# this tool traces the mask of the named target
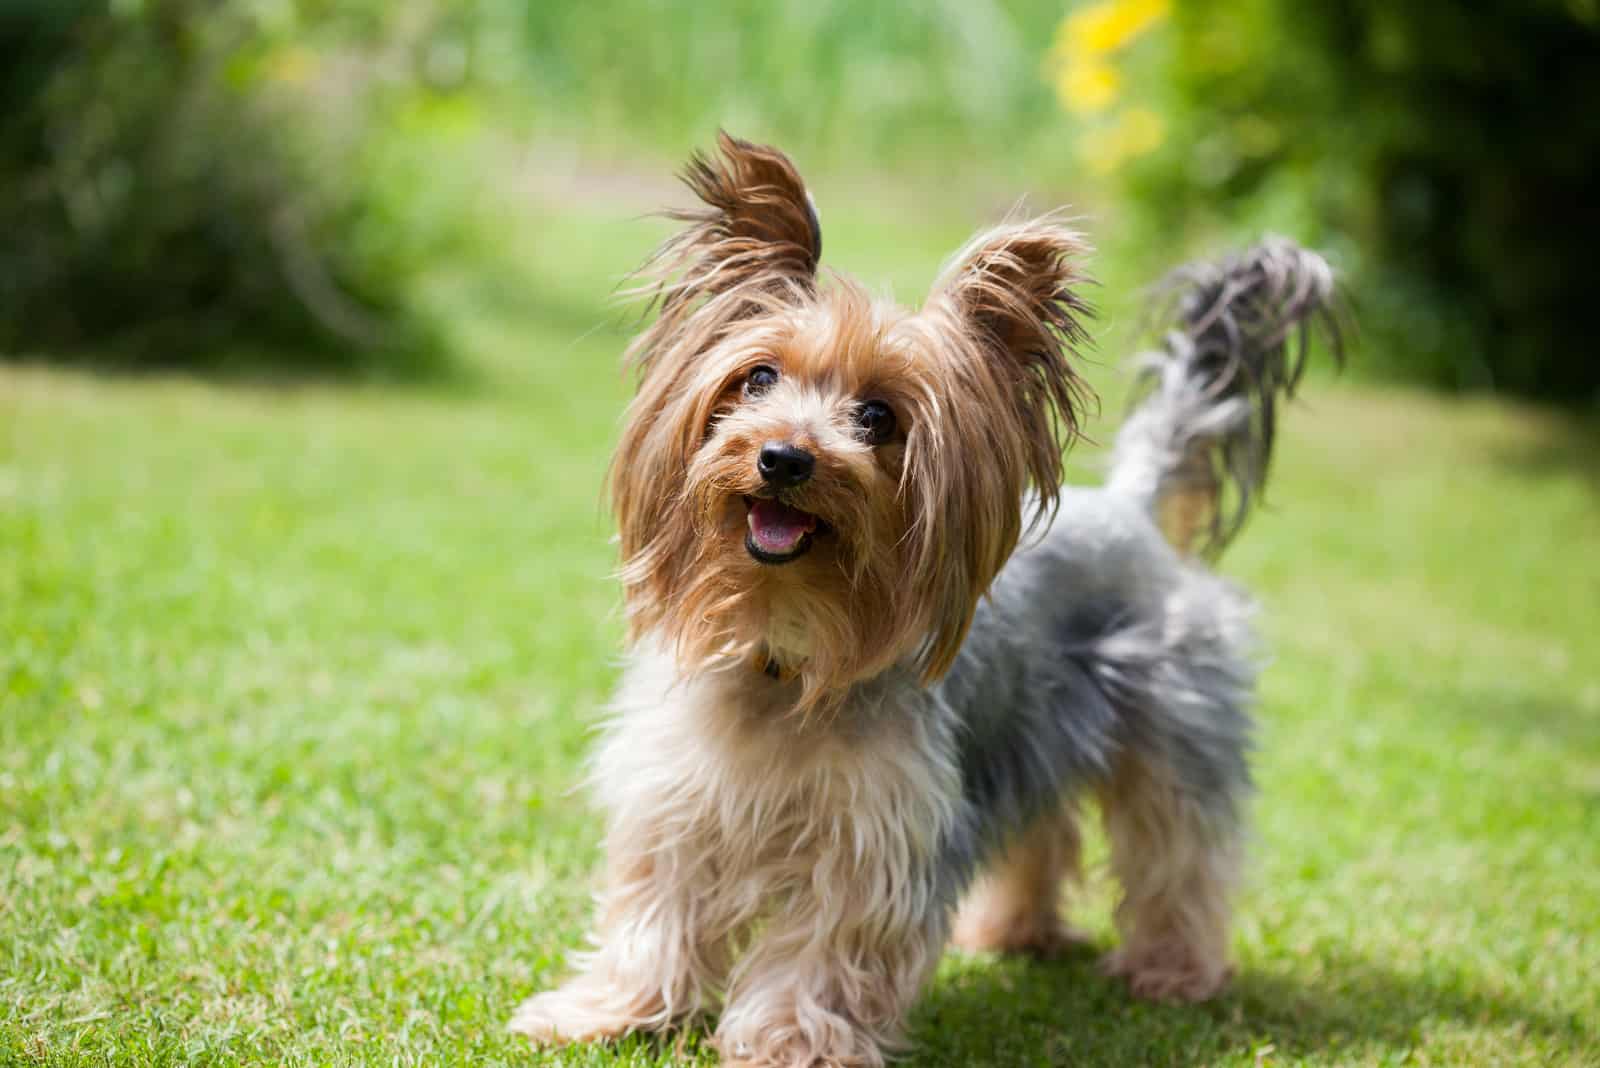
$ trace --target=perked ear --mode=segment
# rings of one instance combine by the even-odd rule
[[[1010,410],[994,413],[1021,432],[1027,477],[1037,492],[1041,512],[1053,508],[1060,487],[1063,450],[1078,431],[1082,409],[1094,401],[1093,392],[1075,370],[1078,348],[1089,341],[1083,322],[1094,313],[1078,290],[1091,282],[1077,264],[1089,249],[1077,233],[1048,216],[1024,222],[1006,224],[978,235],[958,253],[935,284],[929,304],[955,319],[977,344],[991,368],[1010,384],[1001,392]]]
[[[775,148],[750,143],[720,131],[716,155],[694,152],[681,178],[706,207],[666,211],[667,217],[691,224],[660,247],[641,274],[654,279],[642,289],[660,309],[656,322],[635,341],[629,357],[643,367],[692,328],[698,342],[713,343],[727,326],[760,307],[813,293],[822,244],[819,220],[802,178],[788,157]]]
[[[688,511],[673,505],[689,456],[705,433],[705,420],[695,407],[705,391],[696,378],[701,356],[760,310],[793,305],[813,294],[821,242],[820,227],[803,182],[790,160],[778,150],[722,135],[715,155],[694,154],[682,177],[705,207],[666,213],[690,225],[662,246],[642,272],[649,278],[641,290],[661,306],[656,320],[634,340],[627,357],[639,370],[639,382],[608,477],[618,528],[629,615],[635,635],[653,626],[672,603],[669,591],[690,570],[698,544]]]
[[[920,499],[909,572],[930,608],[929,632],[920,656],[924,678],[932,680],[947,671],[960,649],[977,604],[1023,534],[1024,492],[1033,485],[1033,523],[1051,514],[1059,501],[1064,449],[1078,429],[1081,410],[1094,396],[1072,365],[1087,334],[1079,321],[1091,312],[1076,290],[1085,280],[1076,265],[1085,248],[1078,235],[1049,217],[1000,227],[979,235],[955,257],[934,288],[923,313],[935,324],[930,336],[939,339],[930,351],[949,383],[942,393],[953,411],[939,433],[924,434],[914,425],[906,458],[907,485]]]

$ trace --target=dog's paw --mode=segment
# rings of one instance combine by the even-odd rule
[[[853,1026],[844,1018],[828,1012],[812,1010],[807,1019],[778,1017],[761,1021],[745,1020],[736,1034],[729,1034],[726,1029],[719,1030],[712,1042],[725,1068],[885,1068],[886,1058],[876,1037]]]
[[[1109,976],[1124,979],[1134,997],[1151,1001],[1190,1003],[1208,1000],[1225,990],[1232,977],[1232,968],[1225,964],[1204,958],[1187,947],[1174,945],[1144,947],[1136,951],[1123,948],[1106,955],[1100,962],[1100,971]]]
[[[833,1056],[814,1052],[808,1049],[776,1049],[743,1055],[720,1054],[720,1064],[725,1068],[815,1068],[881,1068],[885,1061],[881,1055],[851,1055]]]
[[[508,1025],[508,1031],[522,1035],[535,1045],[552,1046],[617,1038],[645,1026],[647,1021],[634,1014],[618,1009],[614,1000],[609,1004],[602,991],[585,984],[577,984],[537,995],[524,1001],[514,1013]]]

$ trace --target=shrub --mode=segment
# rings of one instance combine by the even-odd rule
[[[106,3],[102,0],[38,0],[7,8],[0,25],[0,353],[86,354],[134,365],[214,366],[226,362],[401,374],[439,369],[440,349],[407,298],[417,262],[395,240],[375,240],[367,220],[376,210],[362,172],[361,115],[372,91],[354,62],[305,85],[306,51],[285,46],[246,4],[189,0]]]
[[[1164,233],[1204,225],[1289,227],[1302,237],[1334,244],[1352,271],[1357,308],[1381,370],[1444,385],[1494,387],[1548,398],[1600,398],[1600,361],[1593,359],[1587,300],[1600,215],[1593,187],[1600,136],[1600,20],[1594,4],[1547,0],[1484,0],[1471,4],[1439,4],[1423,0],[1353,0],[1343,3],[1296,0],[1243,0],[1228,4],[1179,3],[1162,34],[1145,88],[1167,125],[1160,147],[1125,168],[1126,184],[1145,219]]]

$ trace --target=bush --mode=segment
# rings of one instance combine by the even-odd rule
[[[1600,398],[1600,360],[1594,359],[1586,307],[1600,217],[1592,187],[1600,142],[1600,23],[1594,5],[1553,0],[1485,0],[1471,5],[1385,0],[1307,3],[1303,0],[1243,0],[1229,5],[1180,3],[1162,37],[1147,87],[1168,125],[1161,147],[1127,167],[1126,182],[1145,218],[1163,232],[1200,225],[1285,227],[1301,237],[1335,244],[1352,272],[1358,313],[1383,371],[1451,386],[1491,386],[1525,394],[1571,399]]]
[[[0,16],[0,330],[0,353],[88,354],[133,365],[215,366],[224,361],[409,375],[439,368],[440,350],[408,299],[418,260],[400,242],[373,233],[370,217],[383,212],[362,176],[362,115],[372,93],[358,63],[317,65],[319,84],[306,85],[307,52],[285,45],[246,5],[194,0],[127,2],[37,0]]]

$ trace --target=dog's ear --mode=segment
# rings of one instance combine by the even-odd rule
[[[928,608],[928,636],[920,657],[925,680],[936,678],[948,670],[960,648],[978,601],[1014,550],[1024,530],[1024,492],[1032,484],[1035,523],[1050,514],[1059,498],[1063,453],[1093,395],[1074,368],[1078,348],[1087,338],[1081,320],[1090,314],[1077,289],[1085,281],[1076,263],[1085,250],[1077,235],[1049,218],[1004,226],[980,235],[957,255],[936,285],[923,314],[932,327],[925,334],[926,366],[939,376],[941,405],[914,418],[906,459],[905,490],[919,519],[908,542],[907,580]]]
[[[761,308],[792,301],[813,292],[822,243],[820,226],[811,197],[793,163],[778,149],[745,141],[721,132],[716,154],[694,153],[681,177],[705,207],[668,211],[666,216],[690,224],[658,249],[642,273],[648,280],[643,290],[660,310],[655,322],[635,341],[629,357],[643,369],[670,347],[685,346],[692,353],[718,341],[730,325]]]
[[[1075,369],[1079,348],[1089,341],[1083,322],[1094,314],[1079,290],[1090,282],[1078,266],[1088,249],[1078,234],[1049,216],[1025,222],[1006,224],[978,235],[955,256],[934,286],[927,310],[947,317],[973,340],[988,365],[984,370],[998,377],[999,397],[1005,407],[994,413],[1020,434],[1026,457],[1026,475],[1038,493],[1041,510],[1053,508],[1062,478],[1062,452],[1076,434],[1085,408],[1096,400],[1091,390]]]
[[[610,470],[609,483],[619,531],[625,589],[634,633],[647,629],[669,601],[667,593],[691,566],[700,541],[680,500],[684,467],[706,432],[705,409],[710,400],[699,357],[738,331],[755,313],[794,305],[814,293],[821,238],[817,217],[801,177],[787,157],[775,149],[720,134],[716,155],[693,155],[682,177],[704,206],[667,213],[689,225],[660,248],[645,269],[644,290],[660,313],[630,346],[629,357],[639,372],[639,381]]]

